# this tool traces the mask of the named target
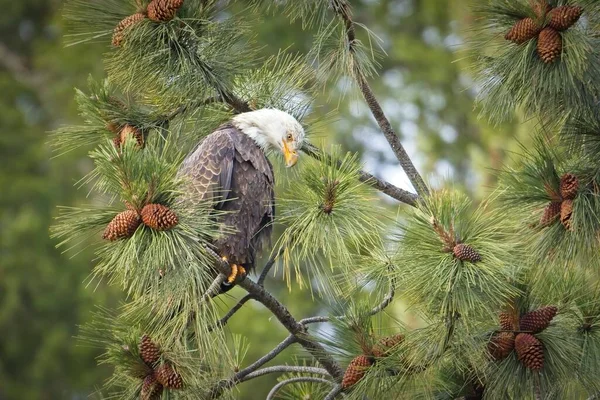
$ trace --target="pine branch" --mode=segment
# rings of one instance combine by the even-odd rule
[[[281,254],[283,251],[283,249],[279,249],[279,251],[271,256],[263,268],[257,282],[258,285],[263,286],[268,274],[274,265],[276,260]]]
[[[384,310],[393,301],[395,294],[395,284],[392,282],[390,285],[390,289],[382,301],[377,305],[370,310],[369,317],[375,315]],[[339,319],[347,318],[343,315],[342,315],[340,316],[331,317],[327,316],[318,316],[305,318],[299,321],[301,324],[305,325],[317,323],[323,323],[331,321],[332,318]]]
[[[242,382],[268,374],[275,373],[294,373],[317,374],[330,376],[327,370],[320,368],[313,367],[293,366],[282,365],[278,366],[274,366],[261,369],[251,373],[247,375],[241,380]],[[328,381],[326,382],[333,383],[332,381]]]
[[[232,378],[220,382],[210,390],[210,398],[217,399],[226,390],[245,380],[246,377],[260,368],[260,367],[273,359],[288,347],[297,342],[297,338],[293,335],[289,335],[289,336],[268,353],[252,364],[236,373]]]
[[[337,395],[341,393],[343,389],[341,385],[336,385],[336,387],[334,387],[324,399],[325,400],[334,400],[337,396]]]
[[[356,59],[354,49],[356,38],[355,29],[355,25],[352,19],[349,3],[345,0],[341,0],[333,2],[333,7],[335,11],[343,21],[346,27],[348,48],[353,60],[354,78],[367,104],[389,144],[395,154],[403,169],[419,195],[424,196],[428,194],[428,188],[413,163],[400,141],[397,135],[382,109],[364,75]]]
[[[399,201],[412,206],[415,206],[418,199],[418,195],[412,193],[397,187],[386,181],[381,180],[369,173],[364,171],[360,171],[360,181],[365,183],[387,195]],[[302,149],[305,153],[316,159],[322,159],[324,154],[319,148],[309,143],[305,143]]]
[[[230,318],[242,308],[245,303],[254,298],[252,295],[248,294],[238,301],[238,303],[228,311],[229,312],[218,321],[210,328],[209,327],[209,332],[211,332],[215,329],[224,327],[228,322]]]
[[[319,383],[332,384],[332,382],[328,380],[322,378],[312,377],[294,377],[296,378],[291,378],[280,382],[271,389],[267,396],[266,400],[271,400],[275,399],[275,396],[280,389],[287,385],[300,382],[312,382]]]
[[[284,327],[288,330],[295,341],[305,348],[328,372],[334,379],[341,380],[343,375],[343,371],[339,365],[321,344],[308,338],[306,334],[307,330],[305,326],[297,321],[290,313],[288,309],[261,286],[249,279],[245,279],[239,283],[239,286],[246,290],[254,299],[262,304],[271,311]],[[211,249],[206,249],[213,257],[215,261],[215,265],[219,272],[225,274],[229,274],[231,269],[228,263],[223,260],[215,253]],[[273,352],[272,356],[275,357],[282,349],[277,352]],[[222,388],[217,396],[212,398],[218,397],[224,388]]]

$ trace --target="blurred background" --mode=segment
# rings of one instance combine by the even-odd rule
[[[94,262],[92,250],[66,255],[55,249],[57,242],[49,238],[49,229],[57,212],[57,205],[76,205],[90,201],[86,189],[76,190],[74,185],[91,167],[84,151],[53,158],[48,145],[48,132],[62,125],[79,122],[73,99],[74,87],[86,88],[87,75],[103,78],[102,53],[109,50],[109,36],[101,43],[64,47],[60,0],[0,0],[0,399],[83,399],[93,394],[110,374],[110,368],[95,366],[100,350],[82,346],[77,339],[78,327],[90,318],[92,310],[98,306],[115,308],[122,297],[118,288],[85,284]],[[386,56],[381,59],[380,76],[372,80],[373,86],[394,127],[401,135],[409,153],[435,186],[450,178],[476,198],[481,198],[494,184],[494,170],[508,160],[507,145],[523,134],[525,128],[510,123],[500,127],[491,127],[478,117],[473,101],[478,89],[470,77],[462,47],[467,38],[469,19],[466,0],[353,0],[355,20],[368,26],[379,37]],[[342,80],[333,83],[316,102],[315,112],[325,114],[337,108],[336,120],[327,124],[326,139],[362,153],[366,169],[407,189],[411,188],[365,107]],[[276,323],[264,324],[270,314],[250,303],[229,322],[233,332],[244,332],[252,345],[246,360],[250,362],[266,352],[286,336]],[[280,47],[305,53],[311,45],[311,35],[282,17],[265,16],[265,21],[258,25],[257,40],[265,45],[265,55],[275,54]],[[293,314],[299,317],[315,314],[321,306],[305,291],[288,291],[284,283],[272,278],[267,287],[289,305]],[[277,377],[268,376],[240,386],[240,399],[263,399]],[[390,313],[411,323],[400,302]],[[241,295],[237,288],[225,302],[229,304]],[[389,201],[389,207],[396,209],[398,205]],[[286,352],[281,360],[291,360]]]

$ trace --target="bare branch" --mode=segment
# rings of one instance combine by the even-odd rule
[[[382,311],[390,305],[393,300],[395,295],[395,284],[392,280],[388,292],[381,302],[371,309],[369,313],[370,316],[376,315]],[[333,318],[338,319],[342,319],[347,317],[345,315],[331,317],[327,316],[318,316],[305,318],[299,321],[301,324],[306,325],[317,323],[322,323],[329,322]]]
[[[387,195],[399,201],[412,206],[415,206],[418,199],[418,195],[397,187],[388,182],[379,179],[369,173],[364,171],[360,171],[360,175],[359,177],[360,181],[365,183]],[[305,143],[302,149],[305,153],[316,159],[322,160],[325,155],[319,148],[309,143]]]
[[[342,386],[338,384],[339,385],[336,385],[324,399],[325,400],[334,400],[337,396],[339,394],[343,391]]]
[[[243,307],[244,304],[250,300],[254,298],[252,295],[248,294],[238,301],[238,303],[228,311],[228,313],[224,316],[211,327],[209,328],[209,332],[211,332],[215,329],[224,327],[232,316]]]
[[[262,366],[273,359],[288,347],[297,341],[296,337],[290,334],[289,336],[264,356],[247,367],[238,372],[230,379],[221,381],[217,384],[209,391],[210,395],[210,398],[214,399],[220,397],[223,392],[228,389],[245,380],[244,378],[257,370]]]
[[[269,259],[263,268],[259,277],[257,284],[261,286],[264,286],[264,281],[265,281],[268,274],[274,265],[276,260],[281,254],[283,250],[284,249],[279,249],[277,253],[273,254]]]
[[[418,172],[408,154],[401,143],[398,136],[394,130],[382,109],[366,79],[356,59],[354,47],[356,39],[354,22],[353,22],[349,5],[347,1],[341,1],[339,6],[333,7],[335,11],[344,22],[346,29],[346,33],[349,50],[352,56],[354,73],[353,74],[359,88],[367,104],[400,164],[418,193],[423,196],[428,194],[428,189],[424,181]]]
[[[261,376],[268,374],[275,373],[294,373],[317,374],[330,376],[326,369],[313,367],[295,366],[279,365],[281,366],[274,366],[261,369],[247,375],[242,379],[242,382]]]
[[[271,389],[267,396],[266,400],[273,400],[278,391],[285,386],[291,384],[302,382],[310,382],[330,384],[334,384],[333,382],[322,378],[312,377],[294,377],[296,378],[291,378],[280,382]]]

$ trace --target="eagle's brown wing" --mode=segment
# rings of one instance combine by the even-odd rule
[[[255,259],[256,252],[261,250],[270,238],[275,210],[274,201],[274,179],[272,167],[264,153],[251,138],[231,125],[224,125],[203,140],[200,144],[183,162],[180,172],[190,178],[192,186],[191,199],[212,199],[218,201],[215,207],[226,212],[219,218],[221,222],[235,231],[220,237],[215,241],[214,245],[221,255],[228,257],[229,261],[252,269]]]
[[[231,191],[231,184],[235,154],[235,146],[228,131],[226,130],[217,130],[205,138],[198,146],[184,161],[181,166],[180,173],[189,177],[192,188],[191,199],[215,201],[215,208],[221,208],[225,200],[227,200]]]

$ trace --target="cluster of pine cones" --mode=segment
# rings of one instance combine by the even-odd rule
[[[376,358],[381,358],[389,356],[392,349],[396,346],[404,341],[404,336],[401,334],[381,338],[369,351],[365,351],[369,355],[362,354],[352,359],[347,368],[343,377],[342,384],[342,388],[345,390],[355,385],[362,379],[369,369],[375,362]]]
[[[546,227],[550,225],[560,216],[560,221],[566,230],[572,230],[572,225],[571,221],[573,210],[573,202],[577,195],[579,186],[578,178],[575,175],[567,173],[562,176],[560,180],[559,191],[555,190],[547,185],[546,190],[551,199],[549,203],[545,208],[540,219],[540,224],[542,227]]]
[[[554,306],[548,306],[527,313],[517,319],[513,314],[503,312],[499,315],[501,331],[494,334],[488,345],[488,350],[493,359],[497,361],[504,359],[510,355],[513,350],[515,350],[518,358],[526,368],[537,371],[542,369],[544,364],[544,350],[543,343],[534,335],[541,332],[547,328],[557,313],[558,309]]]
[[[505,39],[518,44],[524,43],[536,37],[538,38],[537,47],[537,51],[540,58],[546,63],[551,63],[557,60],[561,54],[562,50],[562,38],[560,32],[565,31],[578,21],[583,11],[582,7],[576,6],[561,6],[553,8],[544,1],[544,0],[535,3],[534,11],[537,17],[537,21],[529,17],[517,21],[505,36]]]
[[[155,22],[166,22],[172,20],[183,4],[183,0],[152,0],[143,12],[138,12],[127,17],[120,21],[113,31],[112,42],[113,46],[117,47],[121,45],[125,37],[125,34],[128,29],[135,24],[147,18]]]
[[[103,234],[103,238],[107,240],[114,241],[120,239],[131,237],[142,223],[155,230],[162,231],[171,229],[177,225],[179,221],[177,215],[169,208],[161,204],[147,204],[139,211],[131,207],[127,210],[117,214],[107,226]]]
[[[181,375],[176,372],[171,364],[165,363],[159,365],[159,361],[161,356],[161,352],[158,346],[145,334],[140,341],[139,352],[141,358],[147,367],[147,373],[142,377],[143,381],[140,396],[140,400],[156,400],[160,399],[164,388],[173,389],[181,389],[183,386],[183,381]]]

